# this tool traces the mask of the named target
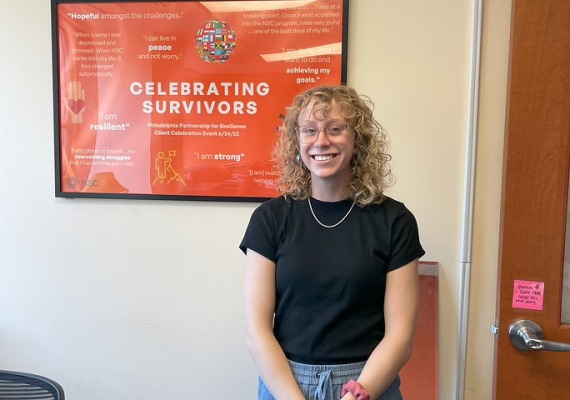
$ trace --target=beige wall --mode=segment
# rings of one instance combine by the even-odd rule
[[[397,181],[390,194],[405,202],[418,218],[423,245],[427,251],[424,260],[440,262],[440,324],[439,379],[441,399],[453,399],[455,394],[458,298],[463,198],[470,75],[473,7],[471,1],[444,0],[432,1],[368,1],[354,0],[352,4],[350,25],[358,28],[349,34],[349,83],[369,95],[375,100],[378,118],[391,134],[392,142],[393,166]]]
[[[85,400],[108,398],[124,399],[141,398],[187,398],[188,381],[211,387],[213,398],[254,399],[257,372],[244,346],[241,289],[244,258],[236,248],[255,204],[54,199],[50,19],[49,0],[3,1],[0,12],[1,91],[0,96],[0,335],[1,339],[0,368],[25,370],[48,374],[63,383],[70,398]],[[440,399],[448,400],[454,397],[462,211],[468,112],[473,4],[468,0],[401,1],[379,0],[351,0],[349,42],[348,83],[374,99],[377,117],[392,135],[393,168],[398,182],[389,194],[405,202],[417,216],[426,253],[424,259],[440,262]],[[476,230],[466,398],[488,400],[491,387],[492,341],[489,331],[494,315],[494,283],[496,279],[496,243],[505,77],[507,0],[489,4],[486,37],[493,36],[485,50],[479,158],[485,158],[478,170]]]
[[[429,253],[423,258],[441,262],[440,325],[440,399],[455,398],[457,345],[456,339],[459,287],[459,246],[461,201],[463,194],[465,149],[471,35],[474,1],[403,2],[352,2],[358,16],[350,20],[353,24],[374,26],[379,32],[376,52],[370,52],[370,42],[352,43],[350,83],[371,93],[378,107],[378,116],[392,134],[396,173],[401,179],[393,190],[394,196],[404,199],[419,217],[423,241]],[[494,339],[491,330],[495,315],[500,207],[511,0],[483,1],[481,72],[480,81],[477,156],[470,295],[464,400],[487,400],[492,398]]]

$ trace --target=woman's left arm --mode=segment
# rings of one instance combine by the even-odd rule
[[[387,275],[384,309],[385,319],[385,336],[372,353],[357,381],[368,391],[371,399],[377,399],[388,387],[411,356],[413,348],[413,341],[418,311],[419,303],[418,259],[390,272]],[[341,400],[351,400],[355,398],[348,392]]]

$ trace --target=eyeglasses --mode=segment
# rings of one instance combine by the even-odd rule
[[[310,144],[315,142],[320,132],[322,131],[326,134],[327,138],[331,141],[339,140],[350,130],[351,126],[347,124],[333,123],[323,128],[319,128],[311,125],[303,125],[296,128],[296,130],[298,133],[300,142],[304,144]]]

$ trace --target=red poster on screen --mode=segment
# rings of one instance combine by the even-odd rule
[[[348,0],[272,1],[73,2],[52,0],[53,21],[56,140],[56,197],[88,197],[220,200],[260,200],[276,196],[276,173],[270,156],[287,107],[298,92],[315,85],[345,83]]]

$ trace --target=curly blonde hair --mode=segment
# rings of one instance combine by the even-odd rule
[[[393,184],[393,179],[389,164],[391,157],[388,153],[389,147],[388,136],[386,132],[373,116],[374,105],[369,97],[358,94],[355,89],[345,85],[339,86],[320,86],[309,89],[297,95],[288,109],[274,153],[274,157],[279,173],[277,184],[278,190],[283,194],[298,200],[305,200],[311,195],[311,177],[310,172],[299,159],[300,149],[297,131],[299,114],[314,100],[313,113],[318,111],[327,117],[330,113],[333,102],[340,106],[341,111],[344,117],[355,132],[355,155],[350,162],[352,179],[350,183],[351,197],[359,206],[376,203],[381,203],[384,199],[384,190]]]

